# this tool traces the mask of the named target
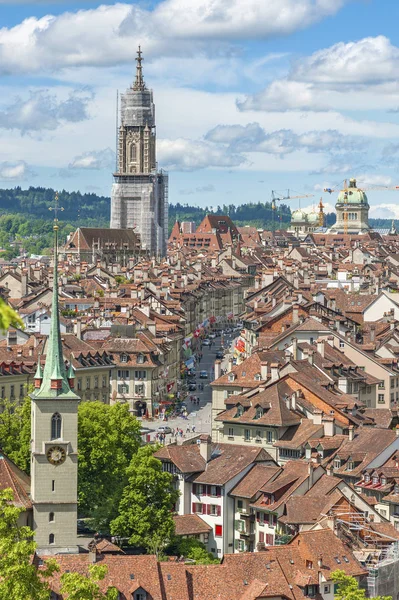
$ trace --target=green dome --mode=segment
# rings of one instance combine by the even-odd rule
[[[319,222],[319,214],[316,212],[312,212],[308,214],[308,219],[309,223],[314,224],[318,224]]]
[[[356,180],[351,178],[348,188],[341,190],[338,196],[337,203],[348,204],[368,204],[368,200],[366,195],[364,191],[356,187]]]
[[[291,221],[299,222],[306,221],[307,221],[307,216],[305,212],[300,209],[296,210],[291,214]]]

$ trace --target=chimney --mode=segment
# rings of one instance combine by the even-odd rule
[[[310,489],[313,485],[313,480],[314,468],[312,462],[308,463],[308,478],[309,482],[308,489]]]
[[[349,441],[352,442],[354,438],[354,426],[352,425],[350,426],[349,427]]]
[[[200,453],[201,455],[204,459],[207,464],[210,460],[211,458],[212,450],[211,437],[207,434],[202,434],[199,439],[200,443]]]
[[[313,350],[309,350],[308,353],[308,360],[309,364],[313,366],[314,358],[314,352]]]
[[[333,476],[333,467],[331,463],[327,468],[326,471],[328,476]]]
[[[30,346],[28,352],[29,356],[32,357],[33,355],[33,348],[34,347]]]
[[[327,342],[331,345],[330,346],[334,347],[334,336],[328,336],[327,338]]]
[[[89,559],[91,564],[95,564],[97,561],[97,553],[96,546],[94,545],[90,548],[89,553]]]
[[[298,360],[298,341],[296,337],[293,337],[292,340],[292,355],[294,360]]]
[[[375,325],[376,324],[372,323],[370,325],[370,339],[371,343],[374,343],[375,341]]]
[[[228,364],[227,371],[228,373],[232,371],[233,365],[233,360],[231,356],[230,356],[228,360]]]
[[[278,363],[272,363],[271,366],[271,380],[273,381],[277,381],[280,377],[280,364]]]
[[[322,419],[322,423],[324,427],[324,436],[329,437],[333,437],[335,432],[335,427],[334,423],[335,421],[333,417],[325,417]]]
[[[321,425],[322,423],[322,419],[323,411],[319,409],[314,409],[313,414],[313,423],[316,425]]]
[[[265,381],[266,379],[267,381],[268,373],[268,365],[267,361],[261,361],[260,366],[261,364],[261,379]]]
[[[79,317],[77,317],[74,329],[75,329],[75,336],[80,340],[82,339],[81,324],[81,318]]]
[[[294,305],[293,303],[292,320],[293,325],[297,324],[299,321],[299,306],[296,302]]]
[[[221,362],[220,360],[216,360],[214,366],[214,377],[216,381],[221,375]]]
[[[395,429],[396,436],[398,436],[399,438],[399,425],[397,425]]]
[[[321,338],[320,337],[317,341],[317,351],[322,357],[323,359],[325,356],[325,340]]]
[[[27,271],[23,270],[21,274],[21,295],[22,297],[28,294],[28,278]]]
[[[318,559],[318,567],[321,568],[322,568],[323,564],[323,558],[321,554]]]

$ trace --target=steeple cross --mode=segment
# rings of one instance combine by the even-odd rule
[[[145,90],[145,84],[143,79],[142,66],[142,61],[143,61],[141,48],[140,44],[138,47],[137,56],[135,59],[137,63],[136,68],[136,77],[133,88],[135,90],[141,90],[141,91]]]
[[[54,200],[54,205],[49,207],[50,212],[51,211],[54,211],[54,222],[58,222],[58,212],[60,211],[64,211],[64,208],[60,206],[59,205],[59,199],[58,192],[56,192]]]

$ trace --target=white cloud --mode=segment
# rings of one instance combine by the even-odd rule
[[[236,167],[246,162],[246,158],[238,153],[231,153],[227,151],[225,147],[221,147],[214,144],[205,142],[180,138],[173,140],[162,139],[157,142],[158,157],[160,164],[167,169],[174,170],[188,171],[210,167]]]
[[[192,195],[196,194],[209,193],[215,191],[215,187],[212,183],[207,185],[201,186],[195,188],[181,189],[179,190],[179,194],[182,195]]]
[[[273,81],[262,90],[237,103],[240,110],[297,111],[321,111],[337,109],[355,110],[380,109],[396,111],[399,104],[399,48],[391,44],[390,40],[384,36],[362,38],[360,41],[345,43],[341,42],[329,47],[317,51],[310,56],[296,61],[286,76]]]
[[[399,219],[399,204],[389,203],[383,203],[375,206],[371,206],[369,214],[370,218],[378,218],[395,219]]]
[[[267,132],[255,121],[244,126],[238,124],[232,125],[219,125],[207,133],[205,137],[209,141],[227,144],[229,149],[234,152],[263,152],[282,156],[302,149],[312,152],[335,152],[346,151],[350,148],[360,144],[360,140],[349,136],[343,136],[337,130],[311,131],[298,134],[289,129]]]
[[[152,10],[147,10],[139,4],[126,4],[102,5],[94,9],[63,13],[57,16],[47,15],[41,18],[32,17],[11,28],[0,29],[0,72],[5,73],[45,71],[74,66],[94,65],[99,66],[132,63],[137,44],[141,43],[148,57],[163,55],[174,56],[188,56],[201,50],[203,54],[217,55],[222,47],[224,53],[233,51],[228,44],[245,39],[267,39],[302,29],[338,11],[346,0],[282,0],[278,2],[253,0],[164,0]]]
[[[4,162],[0,163],[0,180],[5,181],[23,181],[35,175],[24,161],[18,161],[14,162]]]
[[[35,131],[48,130],[54,130],[63,122],[77,122],[90,118],[87,111],[89,102],[92,98],[92,94],[85,91],[81,92],[77,91],[71,92],[66,100],[58,100],[56,95],[52,94],[47,90],[39,90],[35,91],[31,91],[27,99],[17,97],[12,104],[0,111],[0,128],[7,129],[15,129],[19,130],[23,133]]]
[[[96,170],[107,169],[111,170],[115,165],[115,152],[109,148],[98,151],[86,152],[79,156],[75,157],[69,165],[69,169],[91,169]]]
[[[356,175],[357,185],[358,187],[375,186],[390,186],[394,183],[391,177],[386,175],[377,175],[365,173]]]

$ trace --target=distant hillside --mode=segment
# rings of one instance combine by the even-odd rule
[[[52,245],[52,231],[49,223],[54,215],[50,209],[54,204],[55,189],[31,186],[27,191],[18,187],[11,189],[0,189],[0,247],[4,250],[2,257],[11,258],[22,252],[40,254]],[[65,239],[67,234],[79,226],[108,227],[110,216],[110,198],[91,193],[69,192],[62,190],[59,194],[59,205],[64,209],[60,215],[60,237]],[[248,225],[264,229],[272,229],[272,215],[271,202],[261,203],[245,203],[239,206],[231,205],[219,205],[215,211],[207,207],[202,208],[180,203],[169,205],[169,232],[176,221],[193,221],[198,225],[206,215],[213,211],[217,214],[228,214],[238,226]],[[279,204],[276,213],[275,227],[279,229],[289,227],[291,212],[288,205]],[[392,225],[390,219],[370,219],[371,227],[388,228]],[[335,221],[335,214],[330,212],[327,216],[327,225],[332,225]]]

